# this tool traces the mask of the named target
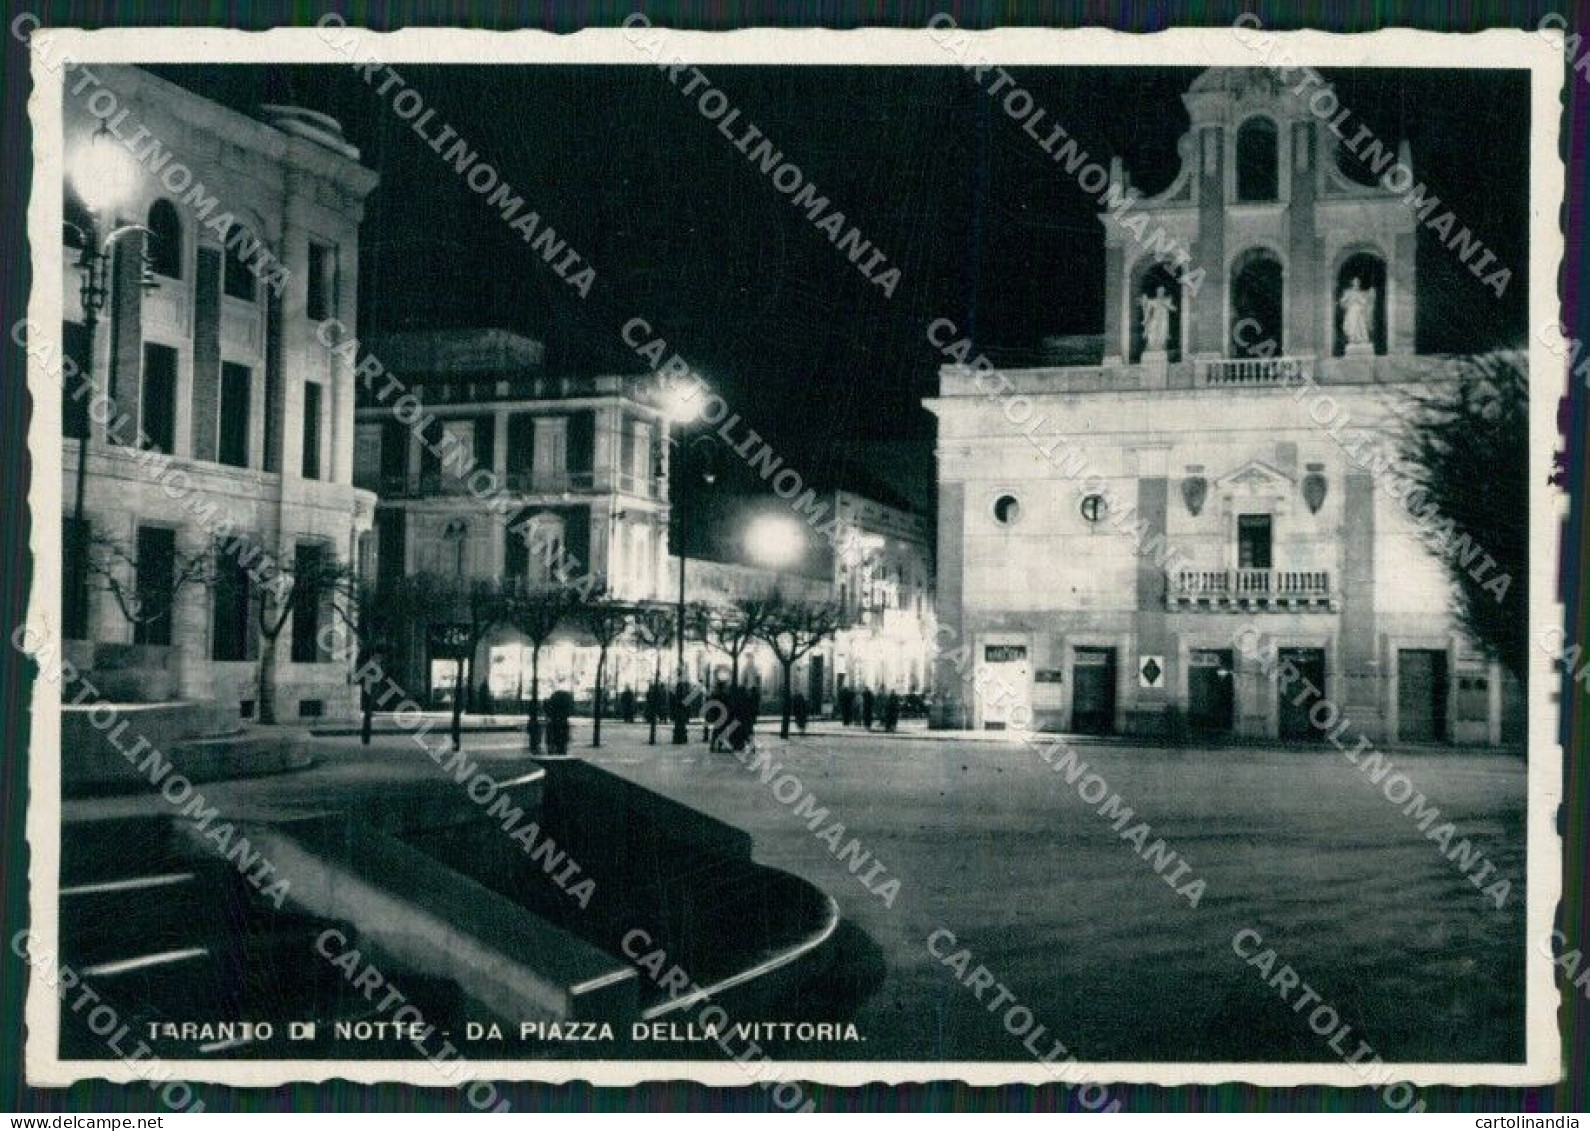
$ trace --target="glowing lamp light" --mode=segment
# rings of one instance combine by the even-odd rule
[[[776,515],[763,515],[753,520],[747,529],[746,546],[752,557],[762,564],[771,567],[786,567],[799,559],[804,551],[804,539],[798,522],[791,517]]]
[[[69,174],[73,187],[88,208],[97,215],[107,215],[131,197],[137,181],[138,167],[134,158],[105,128],[102,122],[88,143],[79,145],[72,157]]]
[[[699,381],[691,382],[675,380],[662,385],[660,396],[663,409],[670,420],[679,425],[685,425],[693,422],[701,416],[703,407],[705,384]]]

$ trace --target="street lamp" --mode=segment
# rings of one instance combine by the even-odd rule
[[[670,421],[683,427],[696,421],[702,415],[704,383],[699,381],[693,384],[678,380],[672,380],[661,385],[658,391],[659,403]]]
[[[113,258],[116,242],[135,232],[146,233],[148,229],[136,223],[112,227],[101,242],[98,237],[101,216],[114,226],[116,209],[130,196],[137,183],[137,167],[132,155],[113,138],[102,120],[87,144],[80,145],[70,159],[69,181],[89,212],[87,230],[68,223],[79,239],[80,294],[88,353],[86,381],[92,384],[95,366],[95,346],[99,318],[115,282]],[[72,611],[65,629],[76,638],[86,637],[86,582],[88,562],[88,536],[84,514],[86,477],[93,428],[91,416],[85,415],[74,486],[73,537],[75,554],[66,598]],[[145,263],[140,282],[148,290],[156,284]],[[112,386],[116,361],[114,348],[108,358]]]
[[[769,514],[756,517],[747,528],[745,542],[747,551],[759,564],[776,569],[788,567],[800,559],[806,547],[800,524],[790,515]]]
[[[682,461],[681,472],[675,479],[679,489],[673,502],[678,533],[677,557],[679,562],[678,590],[676,604],[676,643],[679,695],[685,695],[687,681],[685,659],[686,617],[686,571],[688,556],[686,542],[687,520],[687,502],[693,503],[692,494],[697,486],[710,487],[716,480],[716,471],[712,461],[714,444],[711,436],[702,435],[687,443],[676,441],[676,457]],[[688,742],[688,715],[682,701],[674,719],[673,744],[682,746]],[[698,474],[691,466],[692,460],[701,460]]]
[[[711,436],[702,435],[689,442],[669,431],[665,436],[681,463],[679,474],[673,477],[675,489],[671,497],[675,537],[675,555],[678,561],[678,584],[676,604],[676,689],[672,737],[673,745],[685,745],[688,741],[688,712],[683,699],[687,691],[685,655],[686,620],[686,577],[688,553],[685,543],[688,504],[694,483],[690,461],[694,453],[710,453]],[[657,390],[658,400],[668,420],[682,430],[701,416],[705,384],[698,380],[693,384],[677,381],[663,383]],[[709,457],[703,463],[700,473],[702,484],[711,485],[717,477]]]

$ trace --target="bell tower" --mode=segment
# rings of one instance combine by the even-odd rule
[[[1354,119],[1330,85],[1284,84],[1263,68],[1212,68],[1201,73],[1182,97],[1191,122],[1179,142],[1180,170],[1166,190],[1147,198],[1134,192],[1121,162],[1115,160],[1101,221],[1106,233],[1105,363],[1130,364],[1252,357],[1357,357],[1413,353],[1415,348],[1415,215],[1386,179],[1388,168],[1412,181],[1411,155],[1405,141],[1395,152]]]

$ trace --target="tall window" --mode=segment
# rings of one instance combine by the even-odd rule
[[[156,527],[138,527],[136,539],[136,590],[138,617],[134,624],[134,644],[170,645],[172,638],[172,605],[174,596],[175,530]]]
[[[216,583],[213,590],[211,658],[216,661],[240,661],[248,659],[251,636],[251,578],[249,568],[236,557],[219,546],[216,550]]]
[[[326,546],[311,543],[299,543],[295,550],[295,567],[296,579],[292,597],[291,660],[296,663],[323,662],[326,651],[321,643],[322,607],[327,595],[322,582],[322,568],[329,556]]]
[[[354,441],[353,480],[356,487],[382,492],[381,475],[381,466],[383,422],[360,421],[355,424]]]
[[[428,493],[440,489],[441,452],[446,430],[441,420],[433,416],[428,416],[422,425],[420,431],[420,469],[421,491]]]
[[[567,466],[567,417],[539,417],[533,420],[534,434],[532,449],[534,464],[534,482],[536,490],[559,490],[566,484]]]
[[[531,584],[546,584],[558,579],[557,567],[564,554],[566,530],[563,518],[551,513],[534,514],[528,511],[523,513],[505,530],[506,541],[505,568],[508,576],[524,578]]]
[[[319,479],[321,474],[320,446],[321,442],[322,386],[315,382],[306,382],[304,387],[303,424],[302,477],[308,479]]]
[[[533,415],[525,413],[515,413],[510,416],[508,426],[506,468],[511,483],[517,486],[526,485],[523,477],[530,475],[534,466],[536,421]]]
[[[1279,192],[1279,170],[1277,132],[1274,123],[1266,117],[1254,117],[1247,120],[1240,128],[1237,135],[1236,160],[1237,200],[1242,201],[1262,202],[1278,200]]]
[[[156,274],[173,279],[182,279],[183,251],[182,225],[176,208],[169,200],[159,199],[154,202],[148,213],[147,224],[150,233],[147,244],[150,267]]]
[[[176,399],[177,355],[175,348],[154,343],[145,343],[140,426],[146,447],[169,454],[174,453]]]
[[[573,412],[568,419],[567,428],[566,469],[574,486],[587,485],[594,468],[595,412],[588,410]]]
[[[438,465],[444,462],[447,470],[444,482],[438,485],[445,491],[463,491],[466,474],[478,457],[476,442],[479,437],[475,420],[466,418],[445,421],[442,426],[442,448],[443,456]]]
[[[248,467],[249,429],[251,390],[251,370],[246,366],[233,363],[222,363],[221,376],[219,436],[218,456],[219,462],[238,467]]]
[[[468,571],[469,537],[469,525],[464,519],[452,519],[447,522],[441,534],[443,560],[438,563],[439,568],[438,572],[449,574],[458,578],[464,577]]]
[[[263,250],[261,242],[248,230],[238,226],[230,231],[227,238],[223,272],[223,288],[225,295],[250,302],[255,301],[257,280],[252,267]]]
[[[622,489],[643,495],[649,492],[652,474],[651,461],[651,426],[645,421],[627,417],[622,435],[621,454]]]
[[[405,490],[408,471],[410,432],[400,421],[390,420],[382,422],[380,456],[380,475],[382,483],[382,493],[397,493]]]
[[[1238,564],[1240,568],[1272,569],[1272,516],[1266,515],[1238,515]]]
[[[92,388],[91,375],[91,339],[86,327],[79,323],[63,321],[62,328],[64,356],[70,364],[63,376],[63,436],[82,439],[88,433],[88,414]]]
[[[478,467],[493,471],[495,467],[495,416],[484,416],[474,418],[473,456]]]
[[[86,568],[81,566],[90,540],[91,520],[85,517],[80,526],[70,514],[63,516],[63,635],[68,639],[85,639],[88,634],[89,589]]]
[[[383,583],[394,582],[406,574],[405,554],[406,538],[406,514],[403,510],[381,507],[376,510],[375,523],[377,538],[377,579]]]
[[[316,321],[324,321],[335,314],[337,281],[335,248],[311,240],[308,246],[308,268],[306,313],[309,318]]]

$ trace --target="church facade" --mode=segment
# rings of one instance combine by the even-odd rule
[[[1183,96],[1192,123],[1179,142],[1180,172],[1162,193],[1138,196],[1119,162],[1112,169],[1111,200],[1132,202],[1101,213],[1107,256],[1102,350],[1085,365],[996,368],[945,318],[929,326],[928,337],[948,360],[929,408],[938,418],[938,727],[1302,740],[1323,738],[1322,714],[1375,741],[1499,745],[1522,730],[1522,690],[1458,631],[1442,554],[1450,549],[1416,506],[1391,451],[1409,393],[1453,377],[1453,359],[1420,353],[1417,343],[1416,215],[1399,194],[1346,167],[1338,137],[1262,70],[1210,69]],[[1465,546],[1465,559],[1484,569],[1484,547]],[[1413,167],[1405,143],[1397,163]]]

